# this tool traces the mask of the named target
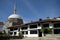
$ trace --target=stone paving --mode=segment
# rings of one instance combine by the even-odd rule
[[[60,40],[60,35],[49,35],[51,36],[39,37],[26,37],[22,39],[10,39],[13,40]]]
[[[60,36],[58,39],[58,37],[54,38],[53,37],[51,38],[41,37],[33,38],[35,37],[30,38],[32,37],[28,38],[26,38],[20,39],[11,39],[14,40],[60,40]]]

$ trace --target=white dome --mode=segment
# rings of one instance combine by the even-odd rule
[[[20,18],[20,16],[16,14],[13,14],[9,16],[8,19],[13,18]]]

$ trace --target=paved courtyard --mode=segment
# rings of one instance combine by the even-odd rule
[[[60,35],[47,35],[49,36],[41,37],[26,37],[22,39],[10,39],[13,40],[60,40]]]
[[[34,38],[36,37],[31,37],[29,38],[18,39],[10,39],[13,40],[60,40],[60,37],[40,37]]]

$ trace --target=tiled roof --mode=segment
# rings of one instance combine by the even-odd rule
[[[47,23],[52,22],[60,22],[60,20],[52,19],[44,19],[46,20],[37,21],[24,24],[16,25],[9,27],[7,28],[14,28],[14,26],[17,27],[24,27],[24,26],[33,24],[40,23],[45,23],[49,22]]]

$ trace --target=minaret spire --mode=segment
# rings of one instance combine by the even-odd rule
[[[14,14],[16,14],[16,5],[14,5]]]

